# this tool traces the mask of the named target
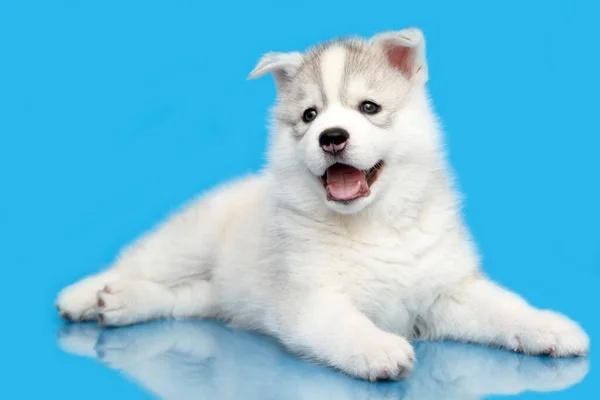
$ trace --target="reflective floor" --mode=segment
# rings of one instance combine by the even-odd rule
[[[288,354],[272,339],[248,332],[229,328],[215,321],[165,321],[115,329],[101,330],[94,324],[64,324],[58,335],[58,344],[63,351],[77,357],[85,357],[121,374],[123,378],[137,385],[141,397],[171,399],[303,399],[310,400],[373,399],[480,399],[495,395],[506,396],[525,394],[550,398],[555,394],[567,394],[566,398],[580,398],[568,396],[570,388],[584,380],[589,368],[587,359],[555,359],[525,356],[500,350],[464,344],[423,342],[416,343],[417,366],[410,378],[402,382],[369,383],[349,378],[335,371],[300,360]]]

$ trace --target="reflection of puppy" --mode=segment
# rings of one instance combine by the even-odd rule
[[[350,399],[408,399],[413,400],[444,399],[478,399],[489,395],[514,394],[529,390],[547,391],[564,389],[582,380],[588,370],[588,360],[583,358],[567,359],[537,358],[478,346],[450,343],[418,342],[415,348],[419,361],[412,376],[404,382],[371,384],[346,377],[319,366],[304,362],[289,355],[274,341],[267,337],[229,328],[211,321],[171,321],[152,323],[104,331],[90,324],[65,325],[59,336],[59,342],[64,351],[97,358],[108,366],[119,370],[137,381],[160,398],[169,399],[211,399],[232,398],[301,399],[311,400],[328,398],[337,400]]]
[[[278,91],[267,167],[261,174],[224,187],[204,197],[125,250],[110,269],[67,288],[59,295],[58,306],[63,317],[76,321],[98,319],[102,325],[125,325],[157,318],[215,317],[274,336],[292,351],[337,368],[353,376],[372,380],[401,377],[412,369],[415,354],[408,340],[413,338],[446,339],[488,344],[531,354],[546,354],[561,357],[587,354],[589,338],[577,324],[556,313],[537,310],[517,296],[487,280],[478,269],[480,265],[459,211],[459,196],[455,189],[425,85],[428,77],[423,34],[415,28],[395,32],[379,34],[369,40],[341,40],[321,45],[307,53],[269,54],[260,61],[251,77],[274,73]]]

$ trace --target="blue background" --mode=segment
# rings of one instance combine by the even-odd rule
[[[596,0],[482,1],[296,1],[205,2],[197,1],[46,1],[2,0],[0,7],[0,245],[2,324],[2,397],[101,398],[110,395],[125,398],[146,398],[147,392],[101,364],[62,352],[56,340],[61,324],[53,308],[54,297],[62,287],[110,262],[118,249],[196,193],[225,180],[262,167],[268,109],[274,98],[273,80],[245,81],[247,74],[263,52],[300,50],[318,41],[348,34],[371,35],[383,30],[419,25],[426,34],[430,67],[430,89],[445,128],[451,159],[466,197],[466,217],[478,241],[488,274],[539,306],[556,309],[581,322],[594,340],[600,338],[598,310],[600,266],[600,219],[598,95],[600,89],[598,48],[600,5]],[[524,397],[589,398],[600,391],[600,377],[593,367],[595,354],[592,349],[590,373],[582,383],[562,392]]]

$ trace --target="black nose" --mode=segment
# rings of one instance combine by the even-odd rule
[[[322,132],[319,137],[319,143],[322,149],[327,152],[334,154],[343,150],[344,149],[349,138],[349,133],[345,130],[341,128],[329,128]]]

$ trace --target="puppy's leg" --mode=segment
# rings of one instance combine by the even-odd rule
[[[414,351],[408,341],[402,337],[380,330],[346,298],[338,294],[322,293],[306,297],[299,303],[290,304],[285,302],[280,304],[282,313],[276,334],[288,349],[301,355],[334,367],[354,377],[371,380],[400,378],[412,370],[414,358]]]
[[[147,310],[136,309],[141,314],[130,319],[145,319],[153,315],[166,316],[166,310],[158,311],[158,303],[164,303],[163,307],[173,307],[171,288],[186,282],[195,281],[210,280],[213,257],[224,221],[225,210],[213,207],[206,201],[200,201],[189,206],[123,250],[113,265],[107,271],[84,279],[64,289],[58,296],[56,304],[60,313],[64,318],[76,321],[95,319],[97,314],[97,293],[109,284],[115,285],[115,301],[131,305],[142,300],[142,286],[148,291],[147,299],[152,303]],[[127,321],[126,317],[122,316],[114,320]],[[154,294],[156,298],[151,297],[150,293]]]
[[[441,297],[432,307],[424,319],[427,327],[425,336],[434,339],[450,339],[468,342],[486,344],[534,355],[550,355],[556,357],[578,356],[587,354],[589,346],[589,338],[580,326],[563,315],[550,311],[536,309],[515,294],[483,278],[473,278],[464,282],[449,293]]]
[[[126,280],[122,279],[108,284],[97,293],[97,304],[98,322],[104,326],[122,326],[156,319],[169,318],[187,318],[192,317],[205,318],[211,316],[213,309],[211,291],[211,282],[203,280],[194,280],[172,287],[146,280]]]

